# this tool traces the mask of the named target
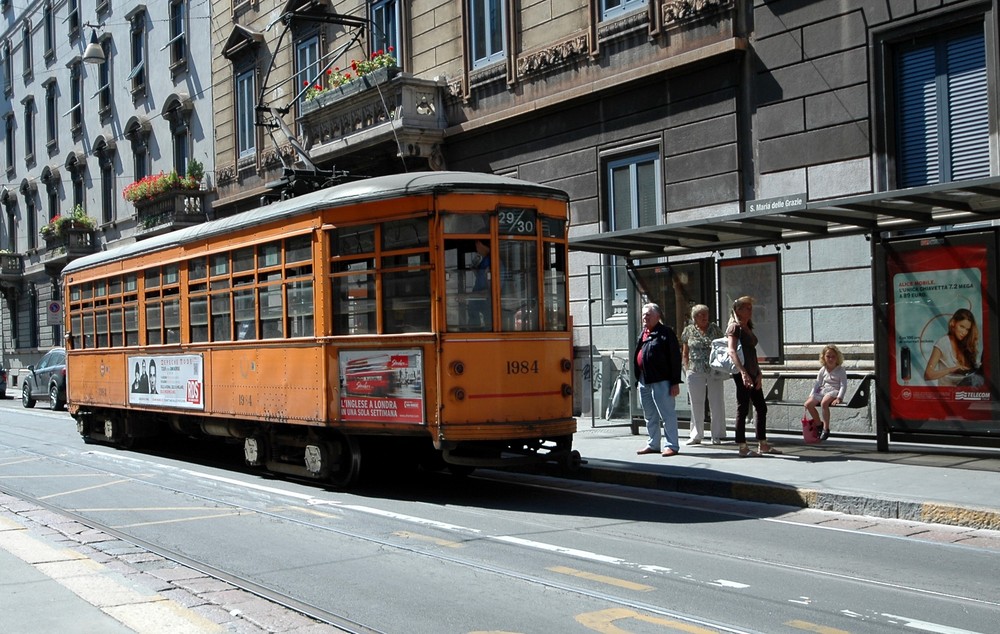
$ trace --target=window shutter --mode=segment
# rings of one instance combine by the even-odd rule
[[[984,37],[980,33],[952,40],[947,43],[946,51],[948,72],[948,110],[950,123],[951,180],[958,180],[990,176],[989,145],[989,107],[988,103]]]
[[[937,120],[936,72],[934,47],[929,46],[905,51],[899,55],[897,91],[898,99],[898,163],[900,187],[909,187],[939,182],[939,136]]]

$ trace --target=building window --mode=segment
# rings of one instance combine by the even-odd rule
[[[295,94],[301,94],[300,101],[304,101],[305,91],[310,85],[319,84],[325,84],[324,79],[320,76],[319,53],[319,35],[314,35],[296,43],[296,69]]]
[[[82,63],[78,60],[70,63],[69,67],[70,71],[70,96],[71,108],[62,115],[70,118],[70,127],[75,136],[79,134],[82,130],[83,119],[82,114]]]
[[[33,60],[31,26],[30,22],[26,20],[22,27],[22,70],[23,76],[27,78],[32,76]]]
[[[115,221],[115,205],[116,201],[114,164],[115,160],[115,149],[102,139],[96,145],[94,152],[98,158],[100,173],[101,211],[102,223],[107,224]]]
[[[141,121],[133,117],[126,125],[124,135],[126,139],[130,141],[133,158],[133,172],[132,181],[138,181],[144,178],[149,174],[148,161],[148,143],[150,126],[148,122]]]
[[[986,63],[986,48],[982,26],[973,29],[965,29],[909,41],[897,48],[894,55],[896,108],[896,170],[897,186],[902,188],[990,176],[990,110]]]
[[[18,238],[15,221],[16,220],[12,197],[6,206],[7,206],[7,239],[10,252],[15,253],[19,253],[17,237]]]
[[[170,52],[170,65],[172,71],[179,71],[186,65],[187,55],[186,29],[187,15],[187,7],[186,0],[172,0],[170,5],[169,18],[169,31],[170,39],[164,49],[169,48]]]
[[[51,152],[58,145],[58,119],[56,111],[56,86],[54,80],[47,83],[45,88],[46,110],[46,142]]]
[[[26,163],[31,163],[34,161],[35,145],[35,105],[33,97],[29,97],[24,100],[24,142],[25,146],[24,150]]]
[[[51,222],[56,216],[60,215],[59,210],[58,185],[58,181],[53,179],[46,183],[47,218],[47,222]]]
[[[44,55],[47,60],[51,61],[55,56],[55,26],[52,6],[51,3],[46,3],[43,10],[43,19]]]
[[[402,66],[402,52],[399,35],[401,20],[401,9],[399,0],[373,0],[370,7],[372,30],[372,34],[370,40],[372,49],[370,54],[376,54],[380,51],[394,51],[398,66]]]
[[[25,203],[25,210],[27,246],[29,250],[37,248],[38,244],[38,225],[37,210],[35,200],[35,189],[29,189],[24,193]]]
[[[163,117],[169,122],[171,135],[171,142],[173,153],[173,169],[179,174],[185,174],[190,153],[190,121],[193,105],[189,99],[182,99],[173,94],[168,100],[163,110]]]
[[[471,50],[472,64],[474,68],[480,67],[503,60],[505,56],[505,42],[506,20],[503,8],[503,0],[470,0],[470,16]]]
[[[4,93],[9,96],[13,91],[13,61],[11,55],[11,46],[9,41],[5,41],[3,44],[3,48],[2,53],[3,57],[4,79]]]
[[[85,191],[84,184],[84,173],[86,166],[84,162],[79,159],[77,154],[73,153],[67,162],[66,167],[69,172],[72,188],[72,207],[84,206]]]
[[[611,19],[647,5],[647,0],[600,0],[601,14],[601,19],[606,20]]]
[[[241,159],[255,156],[256,150],[255,101],[255,72],[253,68],[237,74],[235,79],[236,101],[236,128],[238,157]]]
[[[661,183],[659,154],[654,152],[616,159],[608,162],[606,172],[608,211],[609,224],[612,231],[617,231],[659,225],[663,216],[661,209]],[[613,279],[613,290],[616,301],[624,301],[627,297],[627,274],[623,262],[616,258]]]
[[[14,118],[13,113],[9,113],[4,117],[5,125],[5,146],[6,170],[13,173],[15,161],[14,132]]]
[[[97,71],[99,88],[95,95],[98,100],[98,110],[99,114],[103,120],[110,116],[113,102],[111,75],[110,67],[111,63],[112,48],[110,38],[106,38],[100,43],[105,57],[105,61],[100,63]]]
[[[80,19],[79,4],[79,0],[67,0],[67,16],[65,20],[67,25],[70,39],[73,40],[79,36],[81,23]]]
[[[130,38],[131,70],[127,79],[130,83],[132,94],[136,95],[143,92],[146,86],[145,54],[146,44],[145,12],[139,11],[131,17]]]

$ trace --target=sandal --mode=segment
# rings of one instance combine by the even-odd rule
[[[758,450],[759,454],[764,455],[764,454],[779,455],[783,454],[783,452],[771,446],[765,442],[760,442]]]
[[[751,457],[755,457],[760,455],[753,451],[752,451],[746,443],[742,443],[739,448],[739,456],[742,458]]]

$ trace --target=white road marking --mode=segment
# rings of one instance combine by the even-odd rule
[[[905,627],[938,634],[983,634],[974,631],[937,624],[919,620],[908,617],[883,613],[882,615],[886,617],[900,622]]]

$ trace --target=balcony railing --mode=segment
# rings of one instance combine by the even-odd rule
[[[445,84],[390,71],[384,74],[374,73],[328,91],[302,104],[298,122],[313,161],[322,162],[389,143],[397,146],[399,154],[405,158],[420,157],[432,163],[440,157],[438,146],[442,138],[446,124],[443,96]]]
[[[144,199],[133,203],[136,209],[136,238],[145,238],[202,223],[208,219],[204,200],[211,192],[207,190],[194,190],[180,189],[166,192],[151,199]]]
[[[45,236],[46,249],[42,256],[43,264],[50,273],[58,273],[66,264],[75,259],[93,253],[97,250],[97,242],[94,229],[90,228],[80,228],[73,226],[71,222],[61,233]]]

